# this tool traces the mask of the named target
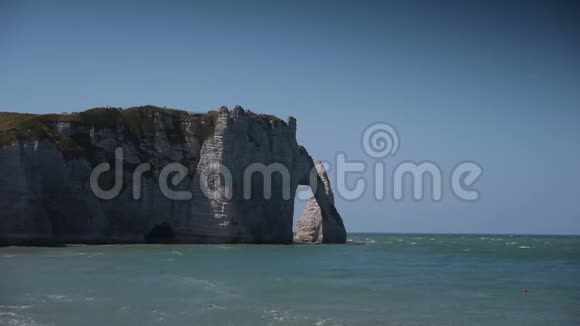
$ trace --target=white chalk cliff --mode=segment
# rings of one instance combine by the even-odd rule
[[[204,114],[192,114],[182,111],[147,106],[129,109],[103,108],[68,115],[28,115],[4,114],[11,119],[0,122],[0,244],[123,243],[162,242],[187,243],[293,243],[292,227],[295,194],[298,185],[310,185],[311,178],[317,187],[312,186],[315,197],[300,222],[297,240],[302,241],[342,243],[346,242],[346,233],[340,216],[336,210],[325,172],[320,170],[315,178],[308,177],[315,166],[307,151],[296,142],[296,122],[294,117],[284,121],[272,116],[256,114],[237,107],[231,111],[226,108]],[[108,189],[114,185],[115,150],[123,149],[123,185],[118,196],[108,200],[98,198],[92,191],[89,183],[91,172],[96,165],[105,162],[111,163],[111,171],[103,174],[99,180],[101,188]],[[264,178],[258,172],[251,179],[251,197],[244,198],[244,171],[253,163],[284,165],[289,172],[289,180],[275,172],[272,177],[271,198],[265,198],[263,188]],[[179,163],[187,167],[188,176],[176,185],[168,184],[173,191],[186,191],[192,195],[184,200],[168,199],[159,188],[161,169],[171,163]],[[143,163],[150,163],[151,169],[143,174],[138,199],[134,199],[134,170]],[[219,165],[225,166],[231,173],[233,187],[226,189],[219,179]],[[200,177],[208,176],[215,196],[208,198],[200,187]],[[306,224],[318,227],[319,233],[309,238],[301,236],[307,229]],[[284,193],[286,180],[289,188],[289,197]]]

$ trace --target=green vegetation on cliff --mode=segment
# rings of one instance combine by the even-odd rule
[[[108,107],[104,108],[94,108],[79,113],[47,114],[28,114],[0,112],[0,146],[12,144],[18,141],[42,139],[48,139],[57,145],[65,157],[70,158],[84,157],[92,161],[98,156],[100,151],[95,147],[93,138],[102,130],[111,130],[116,136],[118,141],[130,141],[142,144],[150,143],[157,135],[161,131],[167,136],[166,141],[175,144],[185,143],[187,136],[195,138],[201,144],[207,139],[213,136],[219,113],[218,111],[210,111],[206,113],[190,113],[186,111],[148,105],[124,109]],[[249,116],[270,133],[271,127],[287,126],[286,122],[272,115],[258,114],[248,110],[245,114]],[[241,110],[245,111],[240,107],[236,107],[233,112]],[[228,110],[223,106],[221,110]]]
[[[60,122],[66,123],[77,118],[73,115],[46,114],[44,115],[26,114],[14,113],[0,113],[0,145],[6,145],[14,142],[20,139],[25,139],[30,137],[49,138],[56,141],[59,136],[55,126]]]
[[[213,135],[217,118],[217,112],[213,111],[203,114],[193,114],[185,111],[163,108],[149,105],[125,109],[117,108],[94,108],[80,113],[62,114],[40,114],[0,113],[0,146],[10,144],[16,141],[36,138],[43,139],[50,139],[68,156],[91,156],[92,146],[89,134],[89,130],[109,129],[123,136],[127,140],[138,141],[155,136],[157,130],[163,129],[171,143],[181,143],[185,141],[186,128],[190,127],[194,137],[201,143]],[[70,128],[70,132],[62,132],[63,126]]]

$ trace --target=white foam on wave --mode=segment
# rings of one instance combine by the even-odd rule
[[[132,307],[130,306],[122,306],[119,310],[119,311],[124,313],[129,312],[131,311]]]
[[[32,307],[31,305],[12,306],[4,306],[0,305],[0,309],[6,309],[19,310],[28,309]]]
[[[89,253],[88,258],[91,258],[104,255],[104,253],[100,252],[96,253],[90,254]]]
[[[89,253],[81,252],[77,253],[71,252],[67,252],[63,253],[54,255],[48,255],[48,257],[65,257],[82,256],[86,256],[90,255]]]
[[[374,244],[376,241],[372,239],[368,238],[366,238],[359,241],[353,240],[350,239],[346,241],[349,243],[359,245],[367,245]]]
[[[209,304],[202,310],[209,311],[218,310],[222,310],[226,309],[225,307],[220,305],[214,304]]]
[[[332,320],[330,319],[322,319],[315,322],[315,324],[317,326],[322,326],[327,324],[327,322],[332,322]],[[340,325],[335,323],[334,323],[333,325]]]
[[[179,256],[183,256],[184,255],[180,252],[176,250],[174,250],[169,253]]]
[[[13,317],[17,315],[16,313],[10,312],[0,312],[0,316],[8,316]]]
[[[267,319],[274,321],[274,323],[271,322],[267,325],[271,325],[279,323],[288,324],[286,323],[295,324],[302,324],[305,322],[311,325],[316,325],[320,326],[329,324],[332,325],[341,325],[330,319],[329,319],[305,315],[300,314],[289,311],[283,311],[272,309],[265,309],[262,318]]]
[[[276,310],[272,309],[270,310],[265,310],[264,313],[264,317],[280,322],[287,320],[294,320],[297,318],[291,314],[287,312],[283,312]]]
[[[154,310],[153,309],[152,314],[156,316],[157,321],[161,321],[165,320],[168,315],[168,314],[162,311]]]
[[[46,296],[48,297],[47,298],[53,301],[67,301],[65,295],[55,294],[50,294]]]
[[[495,241],[499,241],[503,240],[503,238],[499,238],[487,237],[480,237],[480,240],[486,240]]]
[[[520,246],[519,249],[528,249],[531,247],[527,246]]]
[[[213,283],[208,280],[202,279],[198,279],[191,277],[185,277],[185,279],[184,279],[187,283],[196,284],[201,284],[206,285],[212,287],[216,287],[216,284]]]
[[[30,317],[22,315],[12,312],[0,312],[0,326],[35,326],[38,324]]]

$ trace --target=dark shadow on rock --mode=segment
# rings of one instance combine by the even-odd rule
[[[168,243],[175,243],[175,233],[172,227],[167,223],[163,223],[157,225],[151,229],[144,239],[146,243],[155,243],[159,244]]]

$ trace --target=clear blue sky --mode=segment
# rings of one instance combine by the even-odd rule
[[[448,172],[462,160],[475,160],[483,166],[484,174],[477,185],[482,195],[479,203],[464,203],[453,198],[446,187],[442,202],[375,200],[369,195],[357,201],[337,201],[349,231],[517,233],[580,233],[580,6],[572,1],[482,1],[478,4],[441,1],[287,1],[276,5],[271,1],[0,1],[0,110],[35,113],[80,111],[95,106],[131,106],[149,104],[200,111],[239,104],[254,111],[298,118],[298,138],[316,159],[331,160],[339,150],[352,159],[371,160],[361,151],[360,138],[364,127],[375,121],[386,121],[397,127],[401,138],[400,151],[385,162],[391,167],[404,160],[432,160]],[[299,202],[297,216],[305,204]]]

